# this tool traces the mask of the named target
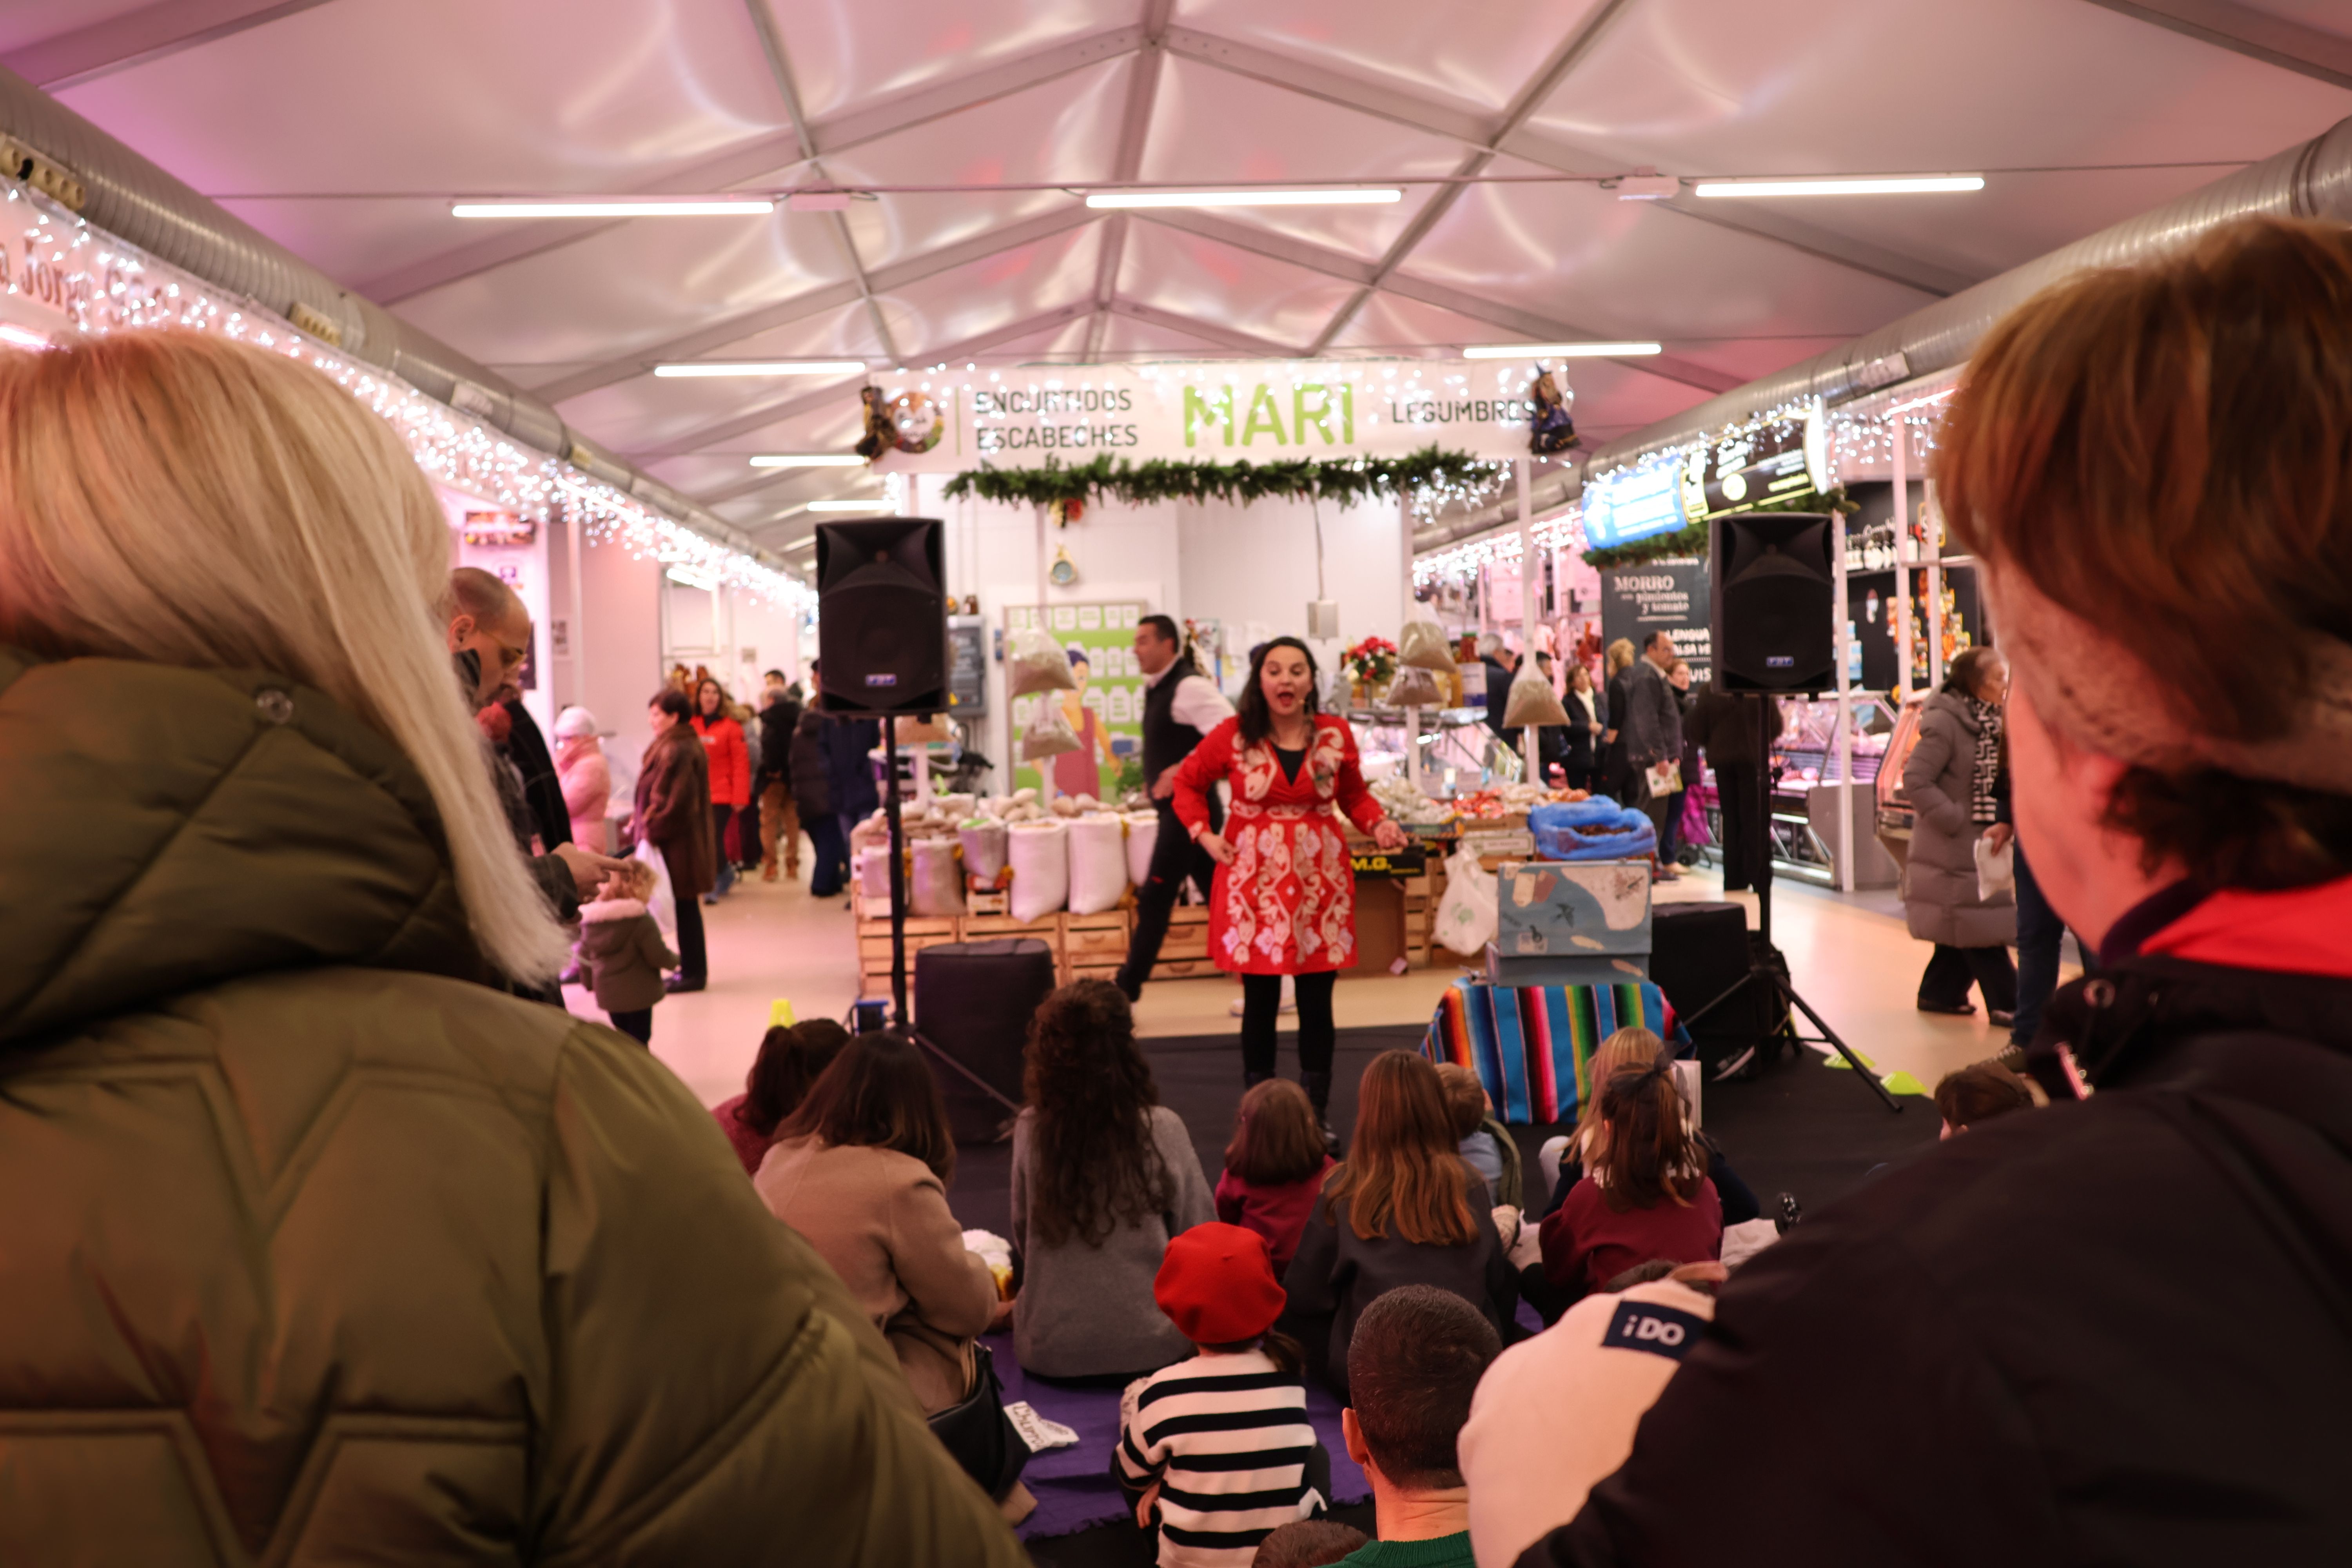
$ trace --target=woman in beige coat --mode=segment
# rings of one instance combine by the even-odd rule
[[[782,1124],[753,1182],[771,1212],[803,1236],[835,1270],[894,1349],[919,1404],[928,1414],[952,1406],[971,1392],[973,1372],[972,1341],[999,1315],[997,1283],[986,1261],[968,1249],[944,1196],[955,1153],[936,1083],[915,1045],[901,1035],[884,1032],[856,1037],[827,1068],[796,1112]]]

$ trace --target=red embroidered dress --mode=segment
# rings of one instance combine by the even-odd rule
[[[1384,815],[1364,783],[1351,729],[1341,718],[1318,716],[1297,781],[1286,778],[1271,742],[1244,745],[1237,719],[1228,719],[1208,733],[1174,773],[1173,810],[1195,835],[1207,827],[1207,794],[1221,778],[1232,781],[1234,801],[1223,830],[1234,855],[1215,871],[1210,914],[1210,953],[1220,969],[1248,974],[1312,973],[1349,967],[1355,960],[1352,871],[1340,814],[1369,834]]]

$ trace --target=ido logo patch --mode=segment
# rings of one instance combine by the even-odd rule
[[[1612,1317],[1602,1342],[1604,1346],[1647,1352],[1680,1361],[1703,1335],[1706,1321],[1692,1313],[1654,1303],[1622,1300]]]

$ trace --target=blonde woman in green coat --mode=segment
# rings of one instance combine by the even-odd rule
[[[496,989],[498,977],[543,984],[562,963],[564,940],[509,839],[430,607],[447,574],[448,524],[431,487],[383,420],[304,363],[208,335],[127,332],[0,360],[0,1562],[1013,1564],[1023,1559],[995,1510],[932,1439],[890,1351],[829,1268],[763,1209],[709,1116],[667,1068],[622,1036]]]

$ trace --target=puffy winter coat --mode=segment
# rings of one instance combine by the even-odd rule
[[[1626,1466],[1596,1486],[1580,1516],[1521,1557],[1518,1568],[1728,1563],[2033,1568],[2352,1562],[2352,1487],[2347,1487],[2343,1414],[2352,1396],[2352,879],[2293,892],[2214,894],[2054,998],[2028,1061],[2053,1104],[1969,1128],[1819,1211],[1738,1270],[1721,1292],[1714,1321],[1641,1424]],[[1865,1365],[1855,1361],[1859,1323],[1872,1323]]]
[[[708,719],[698,715],[691,721],[705,748],[709,768],[709,786],[712,804],[740,809],[751,801],[751,771],[746,739],[740,722],[728,716]]]
[[[644,752],[635,794],[635,828],[640,840],[653,845],[661,852],[676,897],[696,896],[711,891],[716,884],[716,847],[707,758],[702,745],[690,727],[679,722],[656,735]]]
[[[1940,690],[1925,700],[1916,742],[1904,764],[1903,784],[1914,807],[1915,822],[1902,888],[1909,932],[1916,939],[1966,948],[2014,944],[2016,938],[2014,894],[2004,891],[1989,901],[1979,897],[1973,849],[1986,825],[1973,822],[1969,814],[1979,728],[1965,699]]]
[[[566,809],[571,822],[572,842],[596,853],[607,853],[607,814],[612,786],[610,768],[599,738],[592,734],[569,738],[562,742],[556,763]]]
[[[11,1195],[0,1229],[0,1563],[993,1563],[1022,1561],[995,1510],[928,1433],[889,1351],[831,1271],[762,1208],[708,1115],[667,1068],[619,1035],[483,984],[429,794],[402,754],[321,693],[270,675],[92,659],[51,663],[0,653],[0,1184]]]

